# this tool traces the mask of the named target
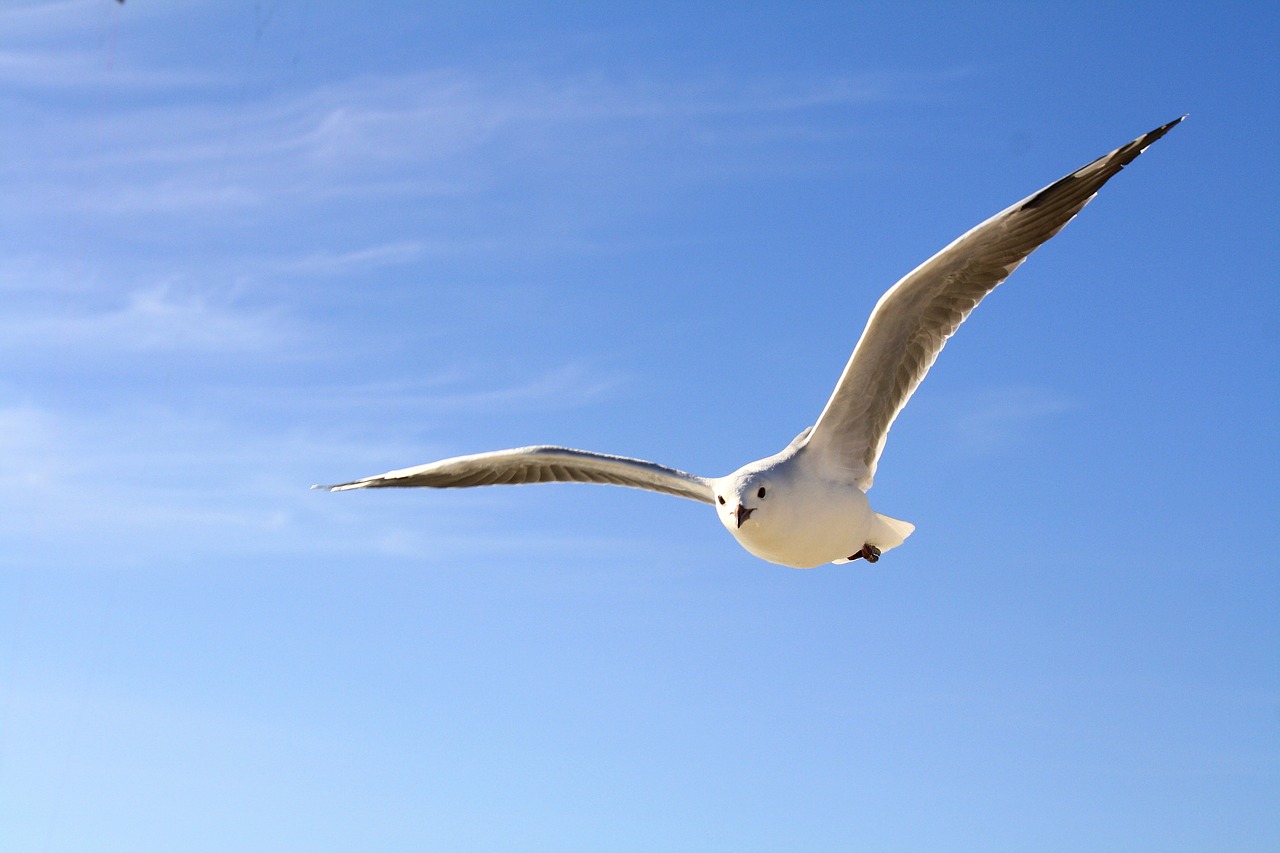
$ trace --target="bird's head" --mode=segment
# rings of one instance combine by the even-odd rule
[[[737,537],[744,527],[758,527],[766,523],[769,513],[768,506],[771,496],[776,496],[779,486],[768,471],[754,470],[750,466],[718,481],[715,488],[715,497],[717,513],[723,524]]]

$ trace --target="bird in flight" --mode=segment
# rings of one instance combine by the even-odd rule
[[[724,477],[706,478],[644,460],[554,446],[533,446],[461,456],[335,485],[312,487],[332,491],[393,487],[453,488],[550,482],[601,483],[645,489],[712,504],[724,526],[749,553],[774,563],[801,569],[862,559],[875,563],[884,552],[899,545],[915,530],[912,524],[872,511],[867,497],[890,427],[947,342],[975,306],[1029,256],[1083,209],[1105,183],[1183,119],[1184,115],[1097,159],[980,223],[901,279],[879,299],[833,393],[815,422],[777,454],[749,463]]]

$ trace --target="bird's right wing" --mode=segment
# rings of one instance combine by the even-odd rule
[[[335,485],[312,487],[332,491],[372,488],[399,487],[461,488],[466,487],[554,482],[574,482],[619,485],[659,492],[708,503],[713,503],[714,493],[708,479],[643,460],[552,446],[532,446],[456,457]]]

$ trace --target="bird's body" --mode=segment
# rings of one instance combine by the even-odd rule
[[[871,509],[867,495],[852,479],[839,477],[801,442],[797,442],[774,456],[751,463],[732,474],[712,481],[720,520],[745,550],[767,561],[796,568],[810,568],[830,562],[846,562],[870,544],[882,552],[901,544],[914,526],[879,515]]]
[[[864,558],[873,562],[909,537],[915,526],[872,511],[867,496],[889,428],[950,337],[981,299],[1003,281],[1036,248],[1052,237],[1091,200],[1101,186],[1177,123],[1181,117],[1109,153],[979,224],[896,283],[879,300],[833,393],[815,423],[779,453],[748,464],[721,478],[705,478],[647,461],[558,447],[536,446],[453,458],[324,488],[331,490],[419,486],[443,488],[559,481],[606,483],[657,491],[713,504],[722,523],[747,551],[769,562],[800,568]]]

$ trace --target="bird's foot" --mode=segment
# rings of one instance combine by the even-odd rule
[[[858,559],[865,559],[870,563],[874,563],[878,561],[882,552],[878,547],[865,543],[862,549],[848,558],[851,561]]]

